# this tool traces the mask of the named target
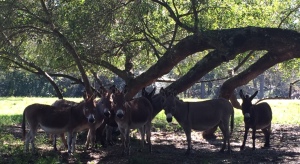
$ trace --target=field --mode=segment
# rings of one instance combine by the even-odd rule
[[[191,156],[185,156],[186,144],[184,132],[176,122],[170,124],[165,121],[165,117],[163,111],[152,121],[153,125],[151,141],[153,145],[153,151],[150,155],[147,148],[142,152],[138,152],[139,144],[139,137],[135,131],[132,132],[131,143],[132,156],[122,156],[119,139],[116,141],[116,145],[110,146],[106,148],[101,147],[94,150],[83,151],[85,133],[82,133],[77,139],[77,151],[72,157],[68,157],[66,150],[62,148],[57,152],[53,151],[51,145],[45,133],[40,131],[36,140],[36,145],[38,149],[38,154],[23,153],[24,144],[21,138],[21,131],[20,127],[22,112],[27,105],[34,103],[52,104],[57,98],[45,98],[11,97],[9,98],[0,98],[0,157],[0,163],[82,163],[298,163],[300,160],[300,100],[270,100],[268,101],[272,108],[273,114],[271,144],[271,148],[267,149],[259,149],[263,145],[264,139],[262,133],[258,133],[256,143],[257,150],[252,151],[252,146],[251,133],[249,134],[245,151],[239,151],[243,136],[243,118],[240,110],[235,109],[235,129],[231,140],[231,144],[233,151],[231,154],[218,152],[221,146],[222,140],[221,132],[217,131],[218,139],[207,141],[202,138],[201,132],[192,132],[192,138],[193,150]],[[81,98],[69,98],[67,99],[79,102]]]

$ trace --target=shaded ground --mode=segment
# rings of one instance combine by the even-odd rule
[[[51,145],[42,148],[40,147],[39,151],[43,151],[36,157],[39,158],[54,155],[58,153],[61,163],[110,163],[114,164],[121,163],[162,163],[183,164],[206,163],[300,163],[300,126],[284,125],[273,125],[271,139],[271,148],[267,149],[262,149],[259,147],[263,146],[264,138],[262,133],[258,132],[257,135],[256,145],[257,149],[252,151],[252,145],[251,132],[249,133],[245,151],[240,151],[239,147],[241,144],[243,133],[242,127],[236,127],[231,140],[231,145],[234,152],[230,153],[218,153],[222,143],[222,137],[221,133],[217,133],[218,137],[215,141],[207,141],[202,138],[201,132],[193,132],[192,137],[193,150],[190,156],[185,156],[186,144],[184,133],[180,131],[176,132],[152,132],[152,138],[153,150],[152,154],[149,154],[147,144],[143,152],[138,152],[139,144],[139,139],[131,139],[131,156],[122,156],[122,150],[120,146],[121,142],[117,142],[116,145],[105,148],[100,148],[96,150],[89,150],[86,152],[83,151],[83,142],[78,141],[77,153],[73,157],[69,158],[66,151],[54,152],[51,149]],[[7,132],[13,133],[16,138],[20,138],[21,135],[19,127],[14,127],[10,128],[7,128]],[[3,153],[2,158],[7,159],[11,158]],[[34,163],[34,158],[31,162]]]

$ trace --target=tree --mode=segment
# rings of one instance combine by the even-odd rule
[[[235,62],[245,70],[231,78],[221,87],[220,96],[228,99],[232,96],[233,90],[238,86],[245,84],[258,75],[275,64],[295,58],[298,58],[297,51],[299,35],[296,31],[298,27],[295,20],[299,6],[296,2],[279,1],[269,2],[234,2],[214,1],[210,2],[186,1],[119,1],[113,2],[106,0],[100,2],[75,0],[71,2],[50,0],[37,3],[33,1],[16,1],[12,0],[1,2],[1,20],[2,24],[0,29],[2,34],[1,41],[1,57],[5,64],[23,69],[35,65],[35,72],[39,72],[45,75],[54,75],[60,72],[67,75],[72,74],[81,78],[86,89],[91,93],[89,78],[91,70],[104,69],[109,70],[123,79],[128,86],[129,91],[126,95],[128,99],[132,97],[145,86],[149,85],[162,76],[168,73],[188,57],[194,54],[199,54],[194,62],[190,62],[188,69],[175,68],[183,73],[169,87],[181,92],[190,87],[206,74],[228,62],[244,59],[248,62]],[[260,51],[260,57],[256,60],[248,61],[249,56],[254,54],[247,55],[247,51]],[[273,21],[281,26],[292,30],[270,27],[251,27],[260,25],[266,26]],[[138,73],[141,69],[144,73]],[[108,71],[98,71],[103,73]]]

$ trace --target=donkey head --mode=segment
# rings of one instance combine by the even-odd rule
[[[253,95],[249,97],[249,95],[244,95],[242,90],[240,90],[240,97],[241,97],[243,102],[242,103],[242,110],[244,117],[245,120],[249,120],[251,116],[250,113],[251,115],[251,109],[252,105],[253,105],[251,101],[252,101],[255,96],[257,95],[258,91],[256,91]]]
[[[83,112],[86,118],[87,118],[89,123],[95,123],[95,116],[97,112],[96,109],[95,95],[97,94],[92,94],[94,95],[90,96],[86,94],[86,96],[84,98],[84,107]]]
[[[115,85],[111,86],[109,89],[109,90],[104,89],[106,88],[102,88],[100,92],[101,94],[101,98],[100,102],[99,102],[102,107],[104,114],[106,117],[110,117],[112,115],[112,111],[110,97],[113,92],[114,94],[115,89]]]
[[[125,96],[126,91],[125,89],[122,93],[122,91],[116,90],[115,93],[111,94],[111,98],[110,98],[112,110],[114,111],[117,117],[121,119],[122,118],[124,117],[126,109],[125,111],[125,101],[126,103]]]
[[[165,99],[163,101],[163,105],[165,112],[166,118],[168,122],[172,122],[172,118],[174,113],[175,113],[176,109],[176,101],[177,99],[175,89],[174,91],[172,90],[168,91],[164,90],[161,89],[160,93],[164,95]]]
[[[142,90],[142,96],[146,98],[152,103],[152,98],[156,90],[155,86],[154,88],[149,94],[144,87]]]

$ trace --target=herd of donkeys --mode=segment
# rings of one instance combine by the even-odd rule
[[[127,92],[126,87],[122,91],[113,86],[107,89],[103,87],[95,94],[84,96],[84,100],[78,103],[61,99],[50,105],[34,103],[26,107],[23,113],[22,130],[25,143],[25,151],[29,151],[29,142],[34,152],[35,150],[34,140],[39,127],[47,133],[55,136],[59,134],[70,155],[74,152],[77,132],[88,130],[85,149],[95,146],[95,141],[100,137],[102,141],[111,142],[112,140],[111,134],[113,128],[118,128],[121,135],[123,154],[130,155],[130,129],[138,129],[141,136],[142,151],[146,142],[149,147],[149,151],[152,152],[151,135],[151,121],[161,110],[165,111],[167,121],[171,123],[173,116],[183,129],[185,133],[188,146],[185,154],[190,154],[191,148],[191,130],[203,131],[214,128],[219,127],[223,135],[223,143],[220,151],[224,152],[227,146],[227,152],[231,152],[230,139],[234,126],[234,110],[232,105],[228,100],[221,98],[195,102],[188,102],[180,100],[176,95],[178,94],[173,90],[161,88],[159,93],[155,94],[155,87],[151,92],[147,92],[144,87],[142,91],[142,96],[127,101],[125,96]],[[253,98],[257,95],[257,91],[251,96],[245,95],[241,89],[239,93],[242,100],[242,112],[244,117],[245,129],[243,141],[240,150],[244,149],[249,129],[252,128],[253,151],[255,148],[255,131],[261,129],[265,137],[265,142],[264,147],[270,147],[270,141],[272,112],[268,103],[264,102],[256,104],[252,104]],[[106,129],[106,137],[104,140],[101,135],[95,135],[98,133],[102,134]],[[56,136],[54,138],[54,149],[56,149]],[[29,130],[26,135],[26,124]],[[63,134],[67,133],[67,141]],[[101,97],[96,101],[96,95]]]

